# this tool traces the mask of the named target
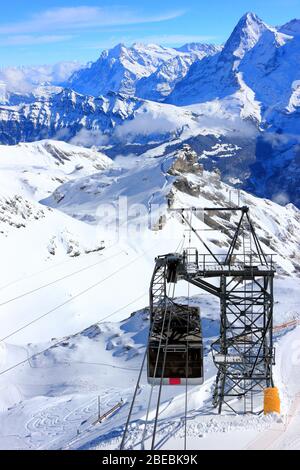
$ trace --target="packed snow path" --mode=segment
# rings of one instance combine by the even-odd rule
[[[247,449],[300,449],[300,353],[300,326],[286,336],[282,341],[279,355],[281,379],[283,384],[282,393],[286,394],[283,400],[283,405],[285,412],[283,422],[274,424],[271,429],[259,434],[257,438],[247,446]]]

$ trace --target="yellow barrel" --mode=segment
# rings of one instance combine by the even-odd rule
[[[280,413],[280,399],[278,389],[277,387],[272,387],[264,389],[264,414],[273,413],[273,412]]]

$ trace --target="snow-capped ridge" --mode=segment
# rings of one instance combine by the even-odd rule
[[[216,55],[221,49],[221,47],[208,44],[192,43],[175,49],[181,53],[171,58],[158,67],[152,74],[139,80],[136,87],[136,94],[142,98],[157,101],[162,101],[173,91],[177,83],[178,83],[185,77],[193,63],[201,60],[208,56]]]
[[[131,46],[120,44],[104,52],[98,60],[75,72],[70,80],[60,88],[45,84],[45,80],[31,93],[24,95],[18,93],[1,94],[2,105],[0,110],[1,134],[1,143],[10,145],[22,141],[33,141],[48,138],[59,139],[86,146],[106,146],[112,156],[133,151],[139,154],[156,145],[167,145],[168,140],[178,146],[178,141],[193,138],[204,151],[210,152],[211,148],[207,147],[207,134],[211,135],[211,147],[216,144],[227,145],[227,139],[216,143],[215,138],[231,133],[232,146],[241,150],[230,163],[239,175],[230,175],[244,188],[271,199],[284,190],[289,200],[299,205],[298,164],[298,137],[300,130],[298,115],[300,104],[298,63],[300,59],[299,20],[293,20],[280,27],[269,26],[253,13],[249,12],[241,18],[227,42],[222,47],[193,43],[175,49],[151,44],[136,43]],[[266,140],[267,155],[261,155],[261,140]],[[221,157],[216,164],[222,170]],[[171,103],[174,107],[167,107],[166,103]],[[278,145],[278,139],[286,141]]]
[[[207,43],[201,43],[193,42],[191,43],[187,43],[180,47],[175,48],[177,51],[185,53],[194,53],[198,55],[203,55],[208,52],[210,56],[211,55],[221,50],[223,46]]]
[[[137,42],[129,47],[121,43],[110,49],[103,51],[97,61],[74,73],[70,78],[68,86],[79,92],[96,96],[106,94],[110,91],[120,92],[130,95],[144,96],[139,93],[139,82],[155,73],[161,67],[174,59],[181,57],[185,60],[185,64],[191,64],[194,60],[202,58],[207,55],[212,55],[220,49],[216,46],[204,44],[188,44],[178,49],[152,44],[145,44]],[[179,68],[179,73],[170,81],[179,80],[183,75]]]
[[[282,33],[293,36],[299,36],[300,34],[300,19],[294,19],[279,27],[278,30]]]

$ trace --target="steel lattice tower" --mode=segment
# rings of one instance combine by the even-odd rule
[[[166,283],[184,280],[220,298],[220,338],[212,344],[212,352],[217,371],[213,402],[220,414],[224,406],[233,411],[254,412],[254,398],[266,387],[273,386],[272,370],[275,354],[272,337],[273,319],[273,280],[275,272],[272,255],[266,255],[263,251],[249,215],[248,207],[226,207],[222,208],[206,208],[201,211],[229,211],[241,214],[226,255],[213,254],[185,215],[186,211],[197,211],[197,209],[181,209],[175,210],[205,246],[207,253],[199,254],[197,249],[191,248],[184,250],[183,254],[169,254],[157,258],[150,290],[150,305],[151,317],[169,301],[166,295]],[[237,244],[243,249],[237,253]]]

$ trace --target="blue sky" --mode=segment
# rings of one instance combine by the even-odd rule
[[[121,42],[128,44],[135,42],[153,42],[169,46],[177,46],[187,42],[206,42],[221,43],[226,40],[240,17],[247,11],[253,11],[266,22],[273,25],[282,24],[294,18],[300,18],[300,0],[150,0],[66,0],[62,1],[52,0],[32,0],[28,2],[21,0],[11,0],[2,5],[0,19],[0,66],[41,64],[69,60],[76,60],[83,62],[96,59],[102,50]]]

